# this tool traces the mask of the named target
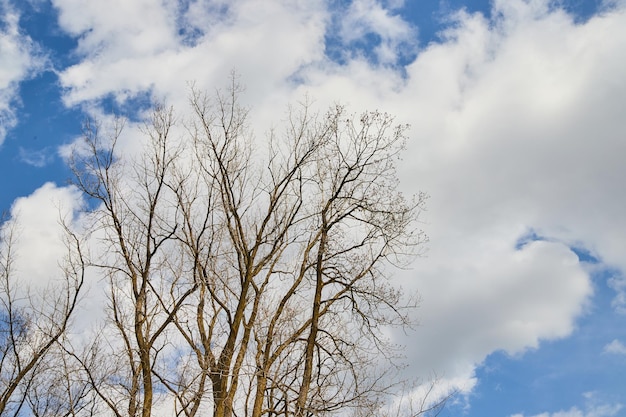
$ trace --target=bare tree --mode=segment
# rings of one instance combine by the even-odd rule
[[[66,240],[67,255],[61,266],[59,279],[51,273],[50,282],[45,288],[33,289],[18,280],[15,268],[15,248],[18,236],[18,221],[13,219],[0,224],[0,416],[15,416],[31,414],[40,415],[46,414],[39,407],[41,401],[33,401],[42,390],[50,387],[42,384],[49,381],[55,370],[53,357],[59,350],[59,343],[64,337],[77,306],[85,278],[85,267],[79,237],[68,227],[64,225]],[[81,406],[83,398],[78,398],[68,401],[63,397],[63,406]]]
[[[95,230],[102,231],[100,242],[105,251],[101,258],[90,265],[100,270],[109,283],[109,326],[104,328],[102,333],[82,355],[74,353],[74,357],[82,364],[87,378],[97,395],[116,416],[150,416],[155,402],[155,393],[163,391],[158,380],[157,364],[171,346],[168,335],[178,311],[188,297],[196,291],[198,285],[187,277],[177,253],[177,224],[173,216],[177,209],[176,200],[166,184],[179,151],[169,143],[169,130],[173,122],[173,112],[159,107],[145,132],[149,139],[144,154],[137,160],[116,160],[116,144],[124,124],[120,119],[109,135],[103,137],[97,124],[86,124],[84,132],[86,148],[79,151],[71,163],[76,175],[76,185],[100,206],[92,213]]]
[[[393,117],[379,112],[351,115],[338,105],[322,115],[314,114],[307,103],[289,111],[284,134],[271,133],[265,145],[255,142],[247,126],[248,111],[237,103],[239,89],[234,80],[226,95],[218,93],[214,99],[193,89],[190,100],[193,117],[178,123],[171,109],[159,106],[144,129],[146,148],[140,157],[132,160],[116,153],[122,124],[103,134],[95,123],[85,126],[85,147],[75,152],[73,164],[77,185],[99,205],[93,220],[105,251],[95,265],[109,281],[109,325],[88,351],[95,355],[76,354],[94,391],[114,415],[150,416],[157,405],[178,415],[193,416],[211,409],[214,416],[311,416],[376,405],[392,384],[380,370],[397,352],[383,335],[387,326],[408,326],[412,299],[405,299],[389,279],[391,271],[414,257],[425,238],[414,223],[427,197],[421,194],[408,201],[396,190],[395,162],[403,148],[407,126],[394,124]]]

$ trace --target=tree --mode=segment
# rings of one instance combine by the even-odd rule
[[[85,278],[85,266],[81,249],[81,242],[77,236],[68,226],[64,226],[67,252],[60,278],[51,276],[49,285],[41,289],[32,289],[17,280],[15,268],[15,247],[17,239],[18,220],[12,219],[0,223],[0,416],[15,416],[31,413],[38,415],[49,415],[50,407],[54,408],[54,415],[59,415],[61,410],[69,407],[81,408],[84,400],[82,396],[72,398],[64,395],[61,404],[52,405],[53,396],[47,395],[42,398],[38,395],[51,387],[45,384],[58,375],[54,355],[60,351],[59,343],[64,337],[77,306]]]
[[[86,124],[84,146],[75,151],[72,161],[77,186],[98,205],[92,215],[94,231],[99,234],[103,254],[92,263],[108,281],[109,324],[83,353],[73,353],[96,395],[113,415],[150,416],[156,408],[168,407],[177,415],[193,416],[211,409],[214,416],[298,416],[331,415],[341,410],[375,408],[391,383],[381,371],[396,352],[383,336],[385,326],[408,326],[411,302],[387,279],[393,268],[411,259],[426,238],[414,225],[427,197],[421,193],[409,202],[396,189],[395,162],[403,148],[407,126],[394,124],[392,117],[379,111],[350,116],[342,106],[334,106],[324,115],[313,114],[309,103],[290,110],[284,135],[269,134],[266,147],[254,141],[247,127],[248,112],[238,104],[239,87],[234,82],[226,95],[218,93],[214,99],[193,89],[190,98],[192,118],[178,122],[172,109],[157,105],[150,122],[144,127],[145,151],[134,160],[116,151],[124,123],[118,122],[107,134],[95,123]]]

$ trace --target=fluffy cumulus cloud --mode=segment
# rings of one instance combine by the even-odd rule
[[[121,101],[149,89],[157,99],[178,100],[188,92],[187,83],[194,82],[201,88],[214,87],[219,79],[221,84],[229,72],[237,68],[249,87],[250,99],[271,95],[273,91],[311,57],[320,57],[323,53],[324,22],[326,15],[321,1],[302,2],[249,0],[236,2],[210,1],[173,2],[148,1],[128,2],[121,0],[108,4],[90,3],[74,0],[56,0],[53,2],[60,11],[60,26],[79,38],[78,51],[84,58],[61,74],[61,82],[67,88],[66,103],[71,104],[111,95]]]
[[[18,93],[19,83],[30,76],[43,66],[44,60],[29,36],[22,33],[19,27],[19,13],[8,0],[0,0],[0,55],[3,59],[0,59],[0,146],[4,140],[9,130],[16,125],[17,121],[15,111],[19,102]]]
[[[587,273],[569,247],[581,244],[621,273],[626,269],[620,254],[625,242],[621,234],[624,218],[618,212],[625,202],[622,186],[624,142],[619,138],[625,124],[614,109],[624,106],[626,92],[618,74],[626,68],[624,58],[614,58],[626,40],[624,9],[616,9],[579,24],[561,10],[551,10],[545,2],[495,2],[492,22],[482,16],[459,13],[443,44],[430,45],[409,67],[406,87],[397,95],[402,106],[395,111],[413,120],[415,139],[410,145],[403,178],[407,188],[420,186],[433,194],[427,219],[432,241],[428,258],[417,263],[414,280],[424,299],[421,334],[426,346],[417,351],[434,350],[422,359],[455,357],[457,367],[467,366],[467,373],[487,353],[499,349],[515,352],[537,345],[538,340],[567,336],[573,328],[573,319],[583,312],[584,303],[592,291]],[[526,233],[544,236],[544,241],[518,245]]]
[[[15,245],[14,252],[18,254],[15,263],[16,278],[22,283],[28,286],[36,286],[44,285],[60,276],[59,261],[67,254],[67,248],[62,244],[64,232],[60,222],[64,221],[71,225],[76,218],[75,214],[82,206],[82,199],[78,190],[73,187],[59,187],[51,183],[46,183],[30,195],[19,198],[14,202],[10,213],[12,221],[16,222]]]
[[[626,146],[620,136],[626,126],[618,111],[626,104],[626,85],[620,81],[626,64],[621,48],[626,40],[626,13],[619,6],[582,23],[544,1],[495,1],[491,21],[480,14],[457,13],[442,42],[428,45],[407,68],[404,80],[356,61],[341,67],[314,68],[308,73],[309,89],[318,97],[340,96],[353,103],[386,109],[412,123],[412,136],[402,170],[402,185],[408,192],[423,189],[432,195],[424,221],[432,241],[426,258],[416,262],[413,273],[404,275],[406,285],[420,290],[423,301],[419,314],[421,324],[410,344],[410,362],[437,368],[452,379],[464,374],[467,386],[473,385],[473,369],[488,353],[502,349],[513,354],[538,345],[539,341],[569,336],[593,291],[587,270],[570,248],[581,245],[621,275],[626,268],[621,250],[626,243],[620,231],[626,226],[620,211],[626,202],[621,181],[625,173],[621,158]],[[519,245],[528,236],[542,236],[541,241]]]
[[[405,274],[405,285],[416,287],[422,294],[421,323],[411,343],[412,362],[438,368],[451,377],[466,375],[467,385],[472,385],[474,368],[488,353],[502,349],[513,354],[538,345],[539,341],[569,336],[593,291],[587,270],[570,248],[582,245],[620,276],[626,268],[623,257],[625,217],[619,213],[626,202],[621,179],[626,174],[620,158],[626,150],[621,134],[626,126],[618,110],[626,105],[626,85],[620,81],[626,65],[622,47],[626,41],[626,15],[623,7],[616,7],[579,24],[573,17],[543,1],[495,1],[491,21],[480,14],[457,13],[442,42],[428,45],[406,69],[407,77],[401,80],[380,70],[352,62],[343,67],[327,67],[310,71],[308,80],[315,96],[340,96],[350,102],[387,109],[413,125],[412,136],[402,171],[402,185],[408,192],[423,189],[432,195],[424,221],[432,240],[427,258],[418,261],[412,274]],[[541,241],[519,245],[528,236],[542,236]]]
[[[12,244],[11,251],[14,257],[12,265],[12,277],[16,285],[17,294],[24,300],[35,303],[34,307],[39,308],[51,301],[50,292],[62,288],[68,278],[65,270],[67,258],[74,247],[67,231],[77,232],[81,229],[85,220],[84,214],[85,202],[80,191],[75,186],[58,186],[48,181],[29,195],[16,199],[12,206],[7,221],[1,227],[12,230],[12,241],[0,241],[0,245]],[[102,319],[106,298],[102,289],[105,284],[97,275],[96,271],[87,268],[85,283],[81,297],[81,312],[72,320],[73,338],[87,338],[99,329],[93,326]],[[88,257],[91,252],[100,250],[99,242],[100,236],[96,232],[89,241],[81,242],[83,254]],[[2,246],[0,252],[7,248]]]
[[[186,83],[195,80],[200,88],[223,85],[229,71],[235,68],[248,88],[245,98],[261,127],[280,122],[284,105],[309,93],[319,106],[341,100],[356,111],[366,108],[386,110],[412,125],[406,156],[400,168],[401,187],[410,194],[422,189],[431,195],[423,226],[432,239],[425,257],[397,277],[403,287],[421,292],[420,327],[403,340],[411,347],[406,351],[414,373],[425,375],[435,371],[454,388],[468,391],[477,383],[474,371],[487,355],[500,349],[515,355],[548,340],[570,335],[594,292],[587,267],[571,248],[584,247],[604,265],[615,271],[616,289],[625,270],[626,229],[623,157],[626,153],[624,109],[626,105],[626,54],[626,6],[615,4],[587,21],[579,22],[548,0],[495,0],[491,17],[460,11],[453,16],[440,41],[427,45],[400,71],[383,63],[395,61],[418,31],[378,1],[354,2],[340,19],[321,1],[186,1],[180,7],[164,1],[85,2],[77,0],[54,0],[63,30],[79,38],[79,62],[60,73],[67,104],[79,104],[112,96],[121,101],[146,92],[177,104],[186,102]],[[340,38],[348,45],[374,32],[380,41],[377,63],[355,54],[338,63],[325,55],[325,35],[340,21]],[[616,409],[573,409],[544,416],[616,416]],[[59,192],[49,187],[38,192]]]
[[[505,244],[506,236],[479,237],[479,241],[468,240],[456,243],[456,249],[445,247],[455,243],[442,236],[439,243],[434,243],[428,259],[420,262],[432,264],[418,269],[415,285],[419,290],[423,300],[420,312],[420,326],[414,335],[420,343],[411,343],[410,363],[428,364],[446,376],[463,376],[468,380],[458,388],[464,389],[474,384],[473,369],[488,354],[497,350],[505,350],[513,355],[530,347],[537,347],[540,339],[552,339],[567,336],[572,331],[574,318],[581,313],[583,302],[591,291],[587,275],[581,268],[575,255],[563,244],[543,242],[533,242],[518,250]]]

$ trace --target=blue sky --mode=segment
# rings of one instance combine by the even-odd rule
[[[413,127],[400,172],[402,189],[412,194],[422,189],[431,195],[424,226],[431,239],[426,255],[396,277],[401,286],[420,291],[423,303],[415,315],[422,325],[407,335],[395,335],[407,348],[407,376],[425,378],[436,373],[440,378],[439,392],[460,391],[443,416],[562,417],[626,416],[626,214],[625,164],[626,132],[626,3],[619,0],[515,0],[481,1],[400,0],[258,1],[188,0],[164,4],[155,0],[92,2],[77,0],[0,0],[0,209],[21,217],[24,236],[23,271],[32,271],[32,279],[55,262],[50,239],[59,205],[78,208],[76,194],[66,185],[70,175],[63,151],[79,136],[82,121],[89,116],[105,120],[115,111],[139,121],[149,100],[165,100],[183,108],[189,80],[208,90],[223,85],[233,67],[240,73],[257,138],[283,118],[281,110],[307,93],[321,105],[341,101],[355,111],[376,108],[390,112]]]

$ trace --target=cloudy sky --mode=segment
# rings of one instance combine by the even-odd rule
[[[225,86],[233,68],[239,74],[258,140],[264,140],[264,131],[282,122],[287,105],[308,95],[320,106],[340,101],[353,111],[380,109],[411,125],[410,140],[400,168],[401,188],[408,193],[427,192],[431,197],[422,219],[430,240],[426,254],[395,278],[408,290],[419,290],[422,301],[416,315],[421,325],[404,337],[409,375],[425,378],[437,374],[442,392],[453,388],[460,392],[443,416],[562,417],[626,416],[626,109],[626,2],[619,0],[325,0],[0,0],[0,210],[21,216],[22,228],[20,267],[32,280],[43,279],[59,253],[54,239],[59,207],[69,211],[79,206],[80,196],[66,183],[70,175],[64,157],[68,145],[76,139],[87,114],[105,119],[116,111],[138,121],[152,99],[184,107],[190,82],[208,90]]]

